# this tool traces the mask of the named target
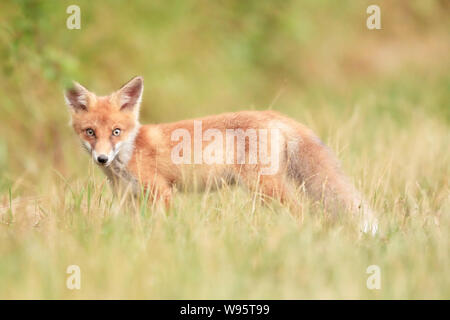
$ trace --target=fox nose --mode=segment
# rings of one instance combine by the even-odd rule
[[[108,161],[108,157],[106,155],[102,154],[97,157],[97,161],[102,164],[104,164]]]

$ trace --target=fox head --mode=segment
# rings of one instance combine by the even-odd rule
[[[71,115],[71,123],[75,131],[81,139],[83,145],[92,156],[95,162],[102,166],[109,166],[121,151],[132,146],[135,137],[139,128],[139,109],[143,91],[143,77],[135,77],[128,82],[115,92],[107,96],[97,96],[75,81],[73,87],[65,92],[65,99]]]

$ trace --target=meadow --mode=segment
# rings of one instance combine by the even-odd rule
[[[19,0],[0,3],[0,299],[329,299],[450,299],[450,187],[450,7],[447,1],[408,1],[380,0],[382,30],[366,29],[366,7],[374,1],[291,0],[279,1],[254,0],[206,1],[47,1]],[[75,79],[97,94],[108,94],[137,74],[145,78],[141,123],[166,122],[223,112],[243,110],[277,110],[312,128],[338,155],[343,168],[377,212],[380,226],[377,236],[362,235],[352,219],[343,216],[335,224],[325,220],[323,212],[305,199],[306,213],[303,224],[277,201],[265,206],[256,201],[256,195],[236,185],[209,192],[178,192],[169,211],[144,201],[113,193],[103,174],[84,151],[70,126],[62,91]],[[67,7],[73,3],[81,7],[81,30],[66,29]],[[68,265],[81,267],[81,290],[69,290],[66,285]],[[366,286],[368,266],[380,266],[381,288],[373,291]]]

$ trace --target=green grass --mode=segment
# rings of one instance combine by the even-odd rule
[[[0,298],[76,299],[81,298],[202,298],[345,299],[450,298],[449,180],[450,174],[450,76],[448,8],[439,1],[401,1],[381,3],[383,31],[365,30],[365,8],[372,2],[341,1],[283,1],[283,6],[273,1],[217,2],[173,1],[141,1],[133,6],[124,1],[98,2],[78,1],[82,10],[82,30],[70,31],[65,28],[65,7],[74,2],[18,1],[0,3]],[[61,90],[74,78],[95,92],[107,94],[138,73],[146,78],[141,122],[174,121],[189,117],[246,109],[276,109],[311,127],[338,154],[344,169],[379,214],[380,232],[374,237],[360,234],[353,220],[343,217],[335,223],[327,222],[320,210],[308,205],[303,226],[278,202],[263,207],[252,194],[240,187],[228,186],[215,192],[177,193],[169,212],[140,200],[113,194],[105,178],[81,148],[69,125]],[[81,290],[67,290],[67,266],[78,265],[81,269]],[[366,268],[377,264],[381,271],[381,290],[368,290]]]

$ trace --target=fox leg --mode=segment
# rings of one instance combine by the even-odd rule
[[[296,199],[295,194],[283,177],[276,175],[260,175],[254,179],[249,179],[248,177],[244,180],[250,190],[254,191],[259,193],[261,200],[264,202],[276,199],[280,201],[280,203],[287,205],[292,212],[300,217],[301,223],[303,220],[302,207],[298,200]]]
[[[154,203],[158,203],[162,201],[164,203],[166,210],[170,207],[172,195],[172,189],[168,181],[163,177],[159,175],[155,174],[146,184],[145,182],[144,189],[145,195],[149,194],[149,199]]]

